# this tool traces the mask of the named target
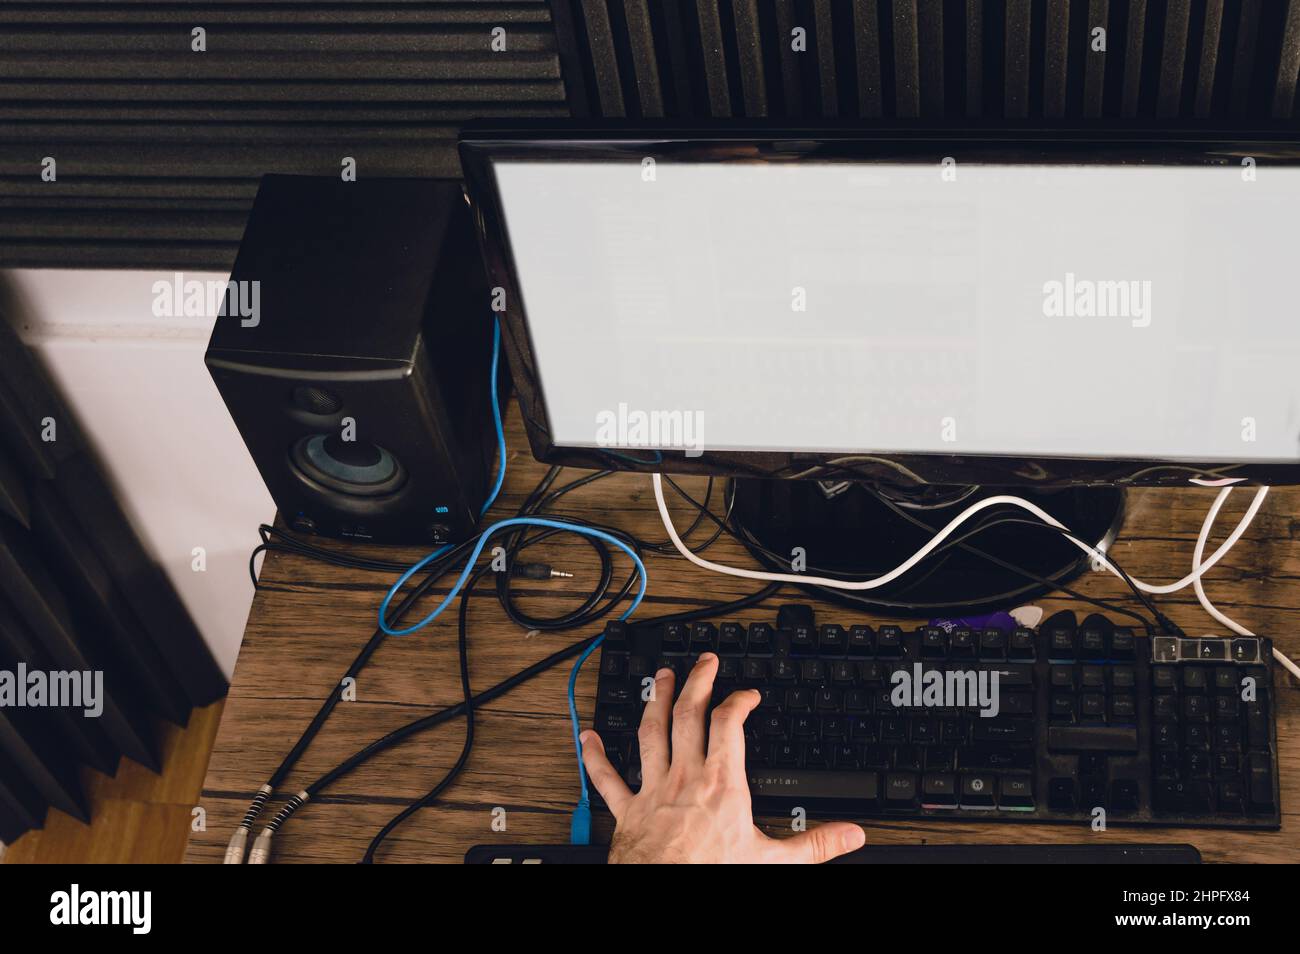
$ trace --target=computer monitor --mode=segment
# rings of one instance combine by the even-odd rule
[[[802,546],[824,568],[846,576],[879,572],[948,514],[990,488],[1016,487],[1095,543],[1108,543],[1121,516],[1121,487],[1138,484],[1296,483],[1300,476],[1300,331],[1294,316],[1294,223],[1300,222],[1300,139],[1293,132],[1226,141],[1168,131],[1158,139],[1117,132],[897,131],[593,128],[564,124],[467,129],[460,150],[491,279],[504,309],[505,340],[532,449],[540,460],[590,467],[735,476],[734,515],[762,559]],[[872,596],[872,604],[935,607],[950,593],[953,605],[1002,603],[1036,588],[967,553],[953,550],[927,577]],[[1003,524],[974,543],[1031,562],[1042,577],[1060,581],[1079,568],[1078,550],[1044,533]]]

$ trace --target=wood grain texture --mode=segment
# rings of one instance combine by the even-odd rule
[[[208,831],[191,834],[186,860],[217,863],[252,794],[268,777],[375,626],[375,612],[391,577],[333,567],[274,553],[266,561],[200,800],[208,813]],[[483,707],[476,723],[476,743],[468,766],[440,803],[417,814],[387,840],[379,861],[458,862],[469,847],[482,842],[565,842],[577,784],[563,692],[569,666],[563,664]],[[455,720],[408,740],[344,777],[298,813],[275,838],[276,862],[356,862],[375,832],[410,800],[424,793],[456,759],[463,737],[463,723]],[[341,704],[274,800],[273,807],[373,739],[413,719],[459,701],[454,613],[450,612],[414,637],[388,639],[359,677],[356,701]],[[1194,843],[1209,861],[1300,861],[1300,691],[1279,671],[1277,687],[1283,830],[1263,833],[1114,827],[1102,835],[1069,825],[867,821],[868,838],[877,843],[1003,842],[1078,842],[1091,838]],[[1275,490],[1243,540],[1213,572],[1206,590],[1224,612],[1268,636],[1293,657],[1300,656],[1300,638],[1293,631],[1300,599],[1300,552],[1296,548],[1298,491]],[[1151,582],[1169,582],[1187,572],[1197,531],[1215,491],[1146,489],[1131,492],[1125,529],[1113,551],[1128,571]],[[530,636],[508,621],[491,593],[482,590],[471,600],[469,633],[471,684],[480,691],[594,630]],[[562,497],[556,511],[622,527],[647,540],[664,540],[647,476],[619,473]],[[754,582],[705,573],[677,558],[650,553],[646,561],[651,583],[642,618],[738,597],[759,588]],[[578,541],[547,541],[531,553],[576,575],[573,581],[517,581],[521,608],[551,615],[574,605],[574,595],[596,578],[598,563],[590,547]],[[494,517],[515,511],[545,470],[528,453],[514,406],[508,422],[509,471]],[[1192,635],[1216,631],[1189,589],[1161,601],[1166,612]],[[1125,587],[1107,573],[1089,573],[1074,584],[1088,595],[1124,599]],[[739,546],[724,538],[707,551],[714,561],[753,566]],[[579,680],[578,705],[589,720],[594,705],[595,665]],[[391,559],[417,559],[420,551],[347,545],[350,550]],[[1221,516],[1222,536],[1240,514],[1250,494],[1241,491]],[[1086,616],[1088,605],[1051,596],[1037,601],[1047,613],[1066,607]],[[775,602],[735,615],[738,621],[770,620]],[[822,621],[849,621],[853,611],[817,605]],[[492,809],[505,808],[507,830],[492,831]],[[595,837],[608,837],[611,821],[598,815]],[[679,528],[689,522],[686,504],[676,506]],[[684,484],[698,496],[705,483],[693,477]],[[916,620],[866,617],[872,625]],[[788,822],[771,818],[772,831],[788,829]]]

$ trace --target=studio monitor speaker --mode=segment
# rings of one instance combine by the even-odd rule
[[[267,176],[261,181],[206,355],[207,366],[284,520],[300,531],[379,541],[434,544],[462,539],[471,533],[488,488],[496,449],[490,402],[490,369],[493,320],[481,258],[459,184],[429,180],[375,179],[346,182],[335,178]],[[508,390],[502,360],[500,392]]]

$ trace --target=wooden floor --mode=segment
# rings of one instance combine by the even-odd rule
[[[250,798],[282,758],[375,626],[376,609],[392,575],[342,569],[275,553],[266,560],[201,799],[208,812],[208,830],[192,833],[186,859],[217,863]],[[470,845],[493,842],[565,842],[577,783],[564,694],[567,664],[542,675],[480,709],[470,764],[438,804],[409,819],[386,843],[379,861],[460,861]],[[380,734],[459,701],[454,610],[414,637],[388,639],[359,676],[355,701],[342,703],[271,802],[272,808]],[[275,838],[275,861],[358,861],[374,833],[413,798],[423,794],[456,759],[464,727],[458,720],[415,736],[340,779],[300,811]],[[1300,548],[1296,547],[1298,490],[1275,490],[1243,540],[1212,573],[1207,590],[1225,612],[1269,635],[1293,658],[1300,658]],[[1276,682],[1284,828],[1279,833],[1112,828],[1100,837],[1116,841],[1193,842],[1212,861],[1300,861],[1300,694],[1294,681],[1279,672]],[[1131,492],[1125,528],[1113,552],[1129,572],[1153,582],[1174,580],[1188,570],[1195,537],[1215,491],[1190,488]],[[481,690],[594,630],[535,635],[509,622],[490,592],[470,601],[469,634],[472,685]],[[565,496],[556,511],[625,528],[646,540],[664,540],[647,476],[620,473]],[[1037,824],[999,825],[908,820],[865,824],[874,843],[1082,841],[1092,837],[1087,829]],[[699,571],[679,558],[650,554],[650,593],[638,617],[658,615],[754,592],[756,583]],[[592,549],[580,542],[547,541],[533,556],[575,573],[574,580],[518,581],[523,609],[548,615],[571,608],[599,571]],[[493,514],[514,512],[545,470],[528,454],[513,404],[508,428],[509,466],[505,490]],[[1189,589],[1161,601],[1166,612],[1192,635],[1216,631]],[[1107,573],[1089,573],[1075,585],[1091,595],[1124,599],[1127,590]],[[585,668],[576,696],[585,721],[592,717],[596,666]],[[713,560],[745,566],[753,562],[726,538],[708,551]],[[1036,601],[1048,613],[1068,607],[1086,616],[1088,605],[1050,596]],[[387,550],[352,548],[391,560],[419,558],[419,549]],[[1249,496],[1239,492],[1220,519],[1230,529]],[[772,619],[771,604],[734,615],[738,622]],[[817,604],[821,620],[842,622],[854,614]],[[608,837],[609,819],[597,817],[596,838]],[[426,612],[447,591],[444,586],[424,599]],[[916,622],[872,617],[868,622]],[[698,495],[703,481],[687,482]],[[681,504],[679,527],[689,521]]]
[[[177,863],[182,860],[192,825],[203,822],[194,813],[224,705],[224,700],[194,711],[186,728],[167,725],[164,734],[162,774],[156,774],[124,758],[114,778],[87,769],[85,783],[93,819],[88,826],[57,810],[50,810],[43,829],[31,831],[6,848],[3,863]]]

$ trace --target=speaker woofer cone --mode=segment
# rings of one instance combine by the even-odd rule
[[[300,474],[309,481],[340,493],[357,496],[376,497],[394,493],[405,483],[406,475],[398,459],[380,445],[362,441],[344,441],[333,435],[313,434],[304,436],[294,443],[290,453],[291,461]]]

